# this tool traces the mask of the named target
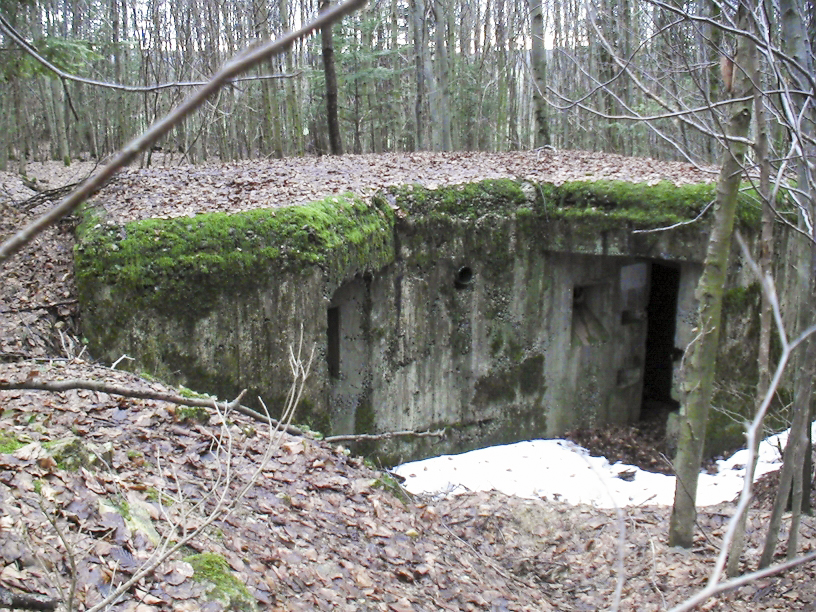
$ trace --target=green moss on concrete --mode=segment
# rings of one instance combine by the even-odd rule
[[[759,314],[761,291],[759,283],[753,283],[745,287],[733,287],[723,292],[722,331],[718,351],[712,408],[706,430],[705,456],[715,456],[743,446],[745,442],[745,424],[753,418],[756,401],[756,387],[758,380],[757,352],[759,339]],[[775,430],[784,429],[784,406],[777,393],[766,418],[766,425]]]
[[[433,189],[429,189],[416,185],[410,185],[391,188],[387,191],[395,199],[398,206],[409,213],[416,219],[452,218],[473,219],[491,213],[510,215],[526,202],[527,198],[519,182],[507,179],[498,179]]]
[[[226,560],[222,556],[211,553],[203,553],[185,557],[184,561],[192,565],[194,572],[192,579],[206,586],[208,599],[222,603],[227,610],[253,612],[258,609],[256,601],[247,588],[232,572]]]
[[[708,204],[716,200],[716,184],[694,184],[679,186],[665,180],[653,185],[642,183],[631,183],[623,181],[602,180],[568,182],[556,188],[553,193],[556,205],[555,214],[578,221],[607,219],[609,223],[628,221],[637,224],[676,223],[694,218],[702,212]],[[740,192],[737,216],[740,222],[748,227],[758,227],[761,214],[761,209],[755,190],[748,188]]]
[[[761,288],[758,282],[754,282],[746,287],[734,287],[724,291],[722,309],[723,313],[726,317],[738,315],[744,316],[749,310],[754,313],[758,312],[761,295]]]
[[[667,181],[651,184],[608,180],[567,182],[557,186],[550,184],[533,184],[531,189],[524,189],[529,183],[503,179],[429,190],[416,185],[392,188],[388,190],[398,206],[410,215],[414,221],[422,221],[421,217],[475,219],[491,213],[500,216],[515,216],[520,222],[562,218],[578,223],[589,222],[595,230],[618,227],[625,222],[641,225],[675,223],[695,218],[716,198],[716,184],[694,184],[679,186]],[[761,209],[755,190],[747,186],[740,193],[738,217],[743,224],[753,227],[758,227]],[[604,222],[604,227],[596,225],[599,220]]]
[[[516,398],[516,386],[507,371],[497,371],[481,377],[475,382],[474,389],[473,404],[478,408],[493,404],[506,404],[513,403]]]
[[[534,355],[524,360],[520,365],[518,371],[519,384],[521,393],[525,395],[531,395],[537,393],[543,393],[545,391],[544,378],[544,371],[545,359],[543,355]]]
[[[332,197],[302,206],[248,211],[239,214],[209,213],[189,218],[153,219],[131,222],[122,227],[105,222],[92,210],[86,211],[78,231],[79,240],[75,252],[77,286],[83,301],[92,300],[96,290],[105,286],[114,287],[117,294],[127,297],[133,308],[153,308],[160,312],[185,310],[193,314],[205,313],[219,294],[234,293],[272,279],[282,271],[294,272],[319,266],[331,278],[338,281],[360,271],[379,269],[393,260],[393,215],[390,208],[373,205],[353,196]]]
[[[511,365],[479,378],[475,383],[473,403],[477,407],[484,407],[490,404],[511,404],[515,402],[517,397],[517,391],[526,396],[545,393],[544,372],[545,356],[539,354],[531,355],[524,359],[517,357],[513,350]]]

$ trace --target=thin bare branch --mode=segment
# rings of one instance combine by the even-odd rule
[[[734,579],[708,586],[693,596],[668,611],[671,612],[687,612],[708,599],[714,596],[734,589],[757,580],[783,572],[803,564],[816,560],[816,551],[798,558],[747,574]]]
[[[115,384],[100,381],[75,379],[56,381],[46,381],[35,377],[20,381],[0,380],[0,390],[23,389],[52,392],[62,392],[81,389],[139,399],[146,399],[169,402],[174,404],[195,407],[213,408],[214,401],[210,399],[184,397],[179,395],[147,390],[141,390]],[[246,390],[242,392],[233,402],[215,402],[216,409],[226,411],[235,410],[258,421],[266,422],[268,416],[239,403]],[[285,431],[293,435],[306,435],[303,431],[288,424]],[[272,422],[276,427],[279,422],[273,419]]]
[[[0,15],[0,30],[2,30],[30,56],[47,69],[55,74],[62,81],[64,87],[66,81],[74,82],[102,88],[133,93],[144,93],[160,91],[166,89],[188,87],[200,87],[208,84],[208,81],[181,81],[142,86],[133,86],[82,77],[64,71],[43,57],[36,48],[21,35],[1,13]],[[260,75],[228,79],[226,83],[231,84],[250,81],[283,79],[296,77],[302,74],[302,70],[291,74]],[[71,107],[75,117],[77,112]]]
[[[132,161],[153,143],[166,134],[179,122],[203,104],[207,98],[219,90],[232,79],[262,62],[285,51],[297,40],[316,30],[331,24],[361,7],[366,0],[349,0],[321,14],[311,22],[298,30],[284,35],[276,40],[250,47],[225,64],[208,83],[197,90],[171,112],[143,133],[132,140],[102,169],[84,182],[58,205],[19,231],[0,245],[0,263],[7,259],[54,222],[75,210],[80,204],[95,193],[121,169]]]
[[[445,437],[446,433],[446,429],[439,429],[435,430],[416,431],[410,430],[388,432],[373,434],[368,433],[356,434],[345,434],[326,437],[324,440],[331,443],[340,442],[353,442],[364,441],[385,440],[403,437],[415,437],[419,438],[424,437]]]
[[[309,374],[314,352],[314,347],[308,362],[305,367],[300,359],[300,350],[297,357],[293,356],[292,369],[294,377],[288,401],[278,425],[273,426],[271,417],[266,417],[269,428],[269,441],[264,455],[252,475],[242,487],[235,493],[230,490],[232,457],[232,435],[227,420],[222,418],[222,435],[227,437],[226,449],[228,460],[216,504],[203,521],[192,531],[187,533],[170,547],[172,533],[167,536],[151,558],[125,582],[100,602],[87,610],[87,612],[97,612],[108,607],[142,579],[150,574],[162,563],[200,534],[217,519],[225,519],[234,511],[250,488],[254,486],[258,478],[267,465],[273,450],[279,447],[286,424],[290,421],[305,387],[306,380]],[[220,439],[216,442],[221,447],[222,443]],[[222,408],[216,402],[216,409]]]

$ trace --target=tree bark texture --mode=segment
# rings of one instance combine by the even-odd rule
[[[531,66],[533,77],[533,99],[535,123],[534,147],[539,147],[550,145],[550,138],[547,111],[547,106],[544,96],[546,89],[546,60],[544,40],[544,28],[542,8],[542,0],[529,0],[529,7],[531,23]]]
[[[805,461],[805,454],[810,448],[810,426],[813,396],[813,378],[816,373],[816,341],[811,337],[807,341],[797,367],[794,384],[793,422],[786,447],[779,485],[760,562],[760,568],[767,567],[773,560],[782,519],[792,489],[792,521],[788,543],[788,556],[796,554],[799,520],[806,491],[809,498],[811,471],[811,461]],[[798,68],[790,71],[795,90],[812,93],[808,76],[813,74],[813,61],[807,39],[805,14],[806,2],[802,0],[781,0],[780,7],[784,49],[798,64]],[[813,242],[816,232],[816,227],[811,232],[810,241],[803,241],[796,250],[799,296],[797,330],[801,332],[813,322],[816,293],[816,246]],[[793,131],[792,136],[798,142],[803,154],[813,160],[816,149],[811,140],[816,134],[816,112],[813,108],[812,95],[792,93],[793,114],[800,117],[799,132]],[[797,177],[798,188],[802,191],[796,196],[801,213],[800,225],[806,229],[805,216],[809,217],[812,226],[816,209],[813,171],[803,159],[799,161]]]
[[[434,0],[433,9],[435,24],[435,41],[437,76],[436,80],[437,86],[437,118],[439,134],[438,150],[449,151],[453,149],[451,130],[451,115],[448,91],[449,87],[449,64],[445,37],[447,9],[440,0]]]
[[[770,168],[768,134],[768,120],[761,93],[756,89],[754,97],[754,112],[757,119],[757,134],[754,149],[760,169],[760,177],[759,192],[762,198],[762,216],[758,266],[762,276],[772,273],[774,246],[774,238],[773,234],[774,214],[770,185]],[[773,321],[772,303],[768,294],[762,291],[759,317],[760,325],[758,348],[758,380],[756,389],[755,414],[759,410],[770,387],[771,375],[770,345]],[[741,554],[744,548],[745,532],[748,514],[744,512],[738,519],[738,523],[729,552],[726,573],[729,578],[739,575]],[[754,460],[745,476],[753,481],[758,458],[757,451],[761,440],[758,435],[754,442]],[[753,76],[755,83],[760,83],[761,76],[758,70]]]
[[[723,291],[732,236],[739,188],[747,145],[730,139],[724,155],[718,182],[714,218],[702,275],[696,291],[699,307],[696,335],[689,348],[689,353],[684,373],[681,424],[675,468],[677,478],[675,496],[670,525],[669,545],[687,548],[692,547],[696,514],[696,494],[713,386],[720,331]],[[748,37],[740,37],[738,44],[738,77],[736,81],[735,96],[748,96],[748,100],[731,105],[727,132],[728,136],[746,139],[749,133],[751,122],[751,97],[755,86],[751,79],[757,59],[755,46]],[[740,3],[739,22],[744,29],[748,26],[748,7]]]
[[[332,34],[332,26],[327,26],[321,29],[322,52],[326,89],[326,97],[327,121],[331,155],[343,155],[343,148],[339,121],[338,102],[338,91]],[[320,13],[324,12],[330,8],[331,4],[330,0],[321,0],[320,7]]]

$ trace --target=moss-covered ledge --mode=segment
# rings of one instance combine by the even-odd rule
[[[620,181],[571,182],[556,186],[503,179],[432,189],[411,185],[387,189],[368,202],[351,195],[336,196],[301,206],[255,210],[238,214],[212,213],[173,219],[149,219],[118,226],[93,207],[86,208],[79,226],[75,259],[77,283],[82,302],[101,286],[115,287],[118,298],[127,296],[130,307],[203,313],[212,307],[215,294],[257,287],[283,270],[294,272],[319,268],[333,287],[357,273],[377,270],[394,261],[394,214],[417,231],[454,221],[469,223],[488,216],[517,221],[521,230],[538,233],[556,249],[565,234],[596,240],[602,231],[617,230],[628,232],[687,221],[699,215],[715,196],[715,185],[632,184]],[[756,198],[749,192],[743,192],[738,214],[742,224],[756,228],[760,215]],[[581,249],[580,240],[566,247]]]
[[[444,236],[449,228],[463,224],[488,225],[505,235],[508,223],[516,226],[512,229],[531,238],[543,249],[577,254],[630,255],[692,261],[701,261],[704,256],[707,237],[707,220],[705,215],[699,223],[683,224],[701,215],[716,197],[716,186],[712,184],[675,185],[668,182],[649,184],[605,180],[568,182],[558,185],[517,180],[499,179],[430,190],[416,185],[389,188],[376,197],[397,209],[397,230],[409,237],[407,247],[413,252],[422,251],[421,245],[413,244],[412,236],[432,233]],[[749,188],[741,192],[738,213],[739,224],[749,233],[758,227],[761,207],[755,192]],[[677,226],[668,232],[639,232],[668,226]]]
[[[510,216],[520,211],[531,213],[545,221],[562,218],[578,223],[589,222],[597,228],[597,220],[604,219],[611,221],[610,227],[618,226],[621,221],[635,224],[640,228],[676,223],[692,219],[699,215],[716,197],[716,184],[694,184],[677,186],[667,181],[651,184],[609,180],[568,182],[558,185],[506,179],[498,179],[433,189],[429,189],[416,185],[393,187],[379,194],[379,199],[388,199],[414,218],[447,218],[474,219],[487,215]],[[744,227],[758,227],[761,213],[760,201],[752,188],[745,188],[740,195],[738,218]]]
[[[86,305],[100,286],[114,287],[117,298],[127,297],[129,308],[177,312],[181,309],[194,316],[206,314],[218,294],[242,292],[274,279],[282,271],[298,274],[319,267],[329,284],[336,285],[354,274],[379,269],[393,261],[393,214],[389,207],[378,206],[351,195],[331,197],[301,206],[255,210],[237,214],[215,213],[172,219],[151,219],[127,223],[122,227],[107,221],[92,207],[85,210],[78,232],[75,260],[76,278],[81,301]]]
[[[121,226],[105,218],[104,212],[89,206],[83,213],[75,249],[75,269],[85,337],[94,358],[111,363],[126,353],[136,360],[122,366],[226,398],[246,387],[250,404],[259,395],[277,411],[292,381],[288,360],[289,346],[296,346],[301,328],[309,350],[314,341],[325,336],[326,306],[336,288],[350,278],[382,269],[395,260],[392,208],[343,194],[301,206],[248,211],[235,214],[211,213],[191,217],[134,221]],[[321,423],[323,406],[322,380],[317,376],[301,408],[300,421]]]

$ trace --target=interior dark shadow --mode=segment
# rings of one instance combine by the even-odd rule
[[[677,352],[674,343],[680,276],[680,267],[664,263],[652,262],[649,300],[647,308],[647,332],[643,378],[643,398],[641,410],[641,420],[649,419],[677,408],[678,404],[671,396],[673,364]]]
[[[331,378],[337,378],[340,374],[340,307],[330,307],[327,311],[327,357],[329,374]]]

